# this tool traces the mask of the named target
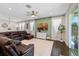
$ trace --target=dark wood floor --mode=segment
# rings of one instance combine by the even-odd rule
[[[65,56],[69,56],[69,49],[65,43],[66,42],[54,41],[53,48],[59,48],[60,50],[61,55]],[[52,52],[53,54],[53,50],[52,48]],[[55,54],[55,49],[54,52]],[[52,56],[53,56],[53,55],[52,54]]]

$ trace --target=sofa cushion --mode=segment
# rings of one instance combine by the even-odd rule
[[[10,55],[14,56],[18,56],[18,55],[14,50],[13,48],[8,45],[6,46],[5,47],[5,48],[8,54],[9,52],[10,54]]]
[[[24,54],[27,49],[28,49],[27,45],[21,44],[19,45],[17,45],[19,50],[21,53],[22,54]]]
[[[5,35],[1,34],[0,33],[0,37],[5,37]]]
[[[21,52],[18,48],[15,43],[13,43],[10,45],[18,55],[21,55]]]
[[[10,40],[6,42],[5,45],[9,45],[12,44],[13,40]]]
[[[1,37],[0,35],[0,46],[2,46],[6,44],[10,39],[6,37]]]
[[[17,40],[13,40],[13,42],[17,45],[21,44],[21,41]]]
[[[34,44],[24,45],[26,44],[21,44],[16,46],[18,46],[18,47],[21,52],[21,54],[26,54],[24,53],[28,52],[28,50],[32,48],[33,46],[34,48]]]

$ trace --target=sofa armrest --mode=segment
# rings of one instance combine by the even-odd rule
[[[29,49],[26,49],[25,54],[24,52],[23,56],[34,56],[34,45],[32,44],[28,45],[31,46],[27,48]]]

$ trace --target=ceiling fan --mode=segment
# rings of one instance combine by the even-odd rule
[[[26,16],[31,16],[33,18],[37,16],[38,16],[38,12],[33,10],[32,11],[28,11],[26,12]],[[25,5],[25,7],[28,7],[26,8],[31,9],[33,7],[29,4]]]
[[[34,11],[27,11],[26,14],[28,16],[34,17],[38,16],[38,12],[33,10]]]

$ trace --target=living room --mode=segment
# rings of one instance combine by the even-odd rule
[[[0,45],[1,51],[0,49],[1,56],[67,56],[76,55],[77,57],[78,53],[78,37],[77,39],[78,35],[78,29],[77,31],[78,25],[73,25],[73,30],[72,30],[71,26],[72,28],[71,24],[79,22],[78,21],[78,4],[76,3],[3,3],[1,4],[0,2]],[[72,38],[75,37],[76,37],[76,41],[75,38],[73,39],[75,40],[70,39]],[[73,31],[73,35],[70,33]],[[76,27],[74,30],[74,26]],[[76,16],[73,16],[74,15]],[[77,21],[74,21],[75,20]],[[77,32],[74,32],[75,31]],[[73,53],[74,52],[76,53]]]

